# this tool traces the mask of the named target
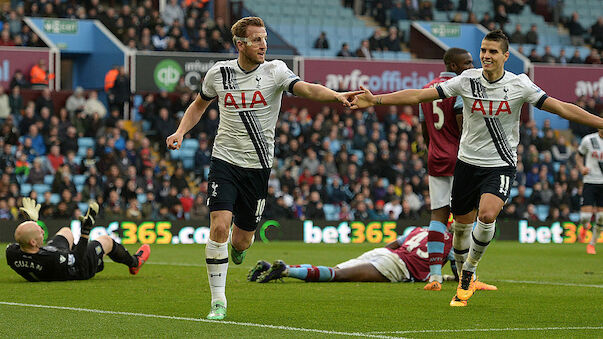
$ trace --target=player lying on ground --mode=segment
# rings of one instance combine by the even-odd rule
[[[92,278],[97,273],[104,269],[103,255],[107,254],[113,261],[128,266],[131,274],[136,275],[143,264],[148,260],[150,253],[150,247],[146,244],[140,247],[135,255],[130,255],[123,245],[117,243],[107,235],[99,236],[95,241],[88,242],[90,230],[94,227],[95,217],[98,212],[99,207],[96,202],[91,202],[86,215],[80,217],[81,225],[81,234],[78,244],[73,246],[74,238],[70,229],[66,227],[60,229],[54,237],[44,246],[44,230],[37,224],[40,205],[30,198],[23,198],[23,207],[20,208],[27,220],[20,224],[15,231],[15,243],[8,245],[6,252],[7,263],[13,270],[30,282],[45,281],[85,280]]]
[[[285,277],[295,278],[309,282],[398,282],[425,281],[429,279],[430,271],[427,251],[428,229],[424,228],[416,228],[406,236],[402,236],[382,248],[377,248],[364,253],[357,258],[349,260],[334,267],[303,265],[287,265],[279,259],[272,265],[264,261],[258,261],[255,267],[250,270],[248,280],[263,283]],[[443,275],[444,280],[450,281],[459,280],[451,251],[452,243],[452,234],[445,232],[444,237],[444,254],[451,263],[451,267],[454,275]],[[495,286],[476,281],[480,290],[497,290]]]

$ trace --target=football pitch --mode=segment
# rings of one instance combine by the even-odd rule
[[[126,267],[106,260],[104,271],[89,281],[41,283],[28,283],[7,266],[4,251],[0,252],[0,337],[73,337],[221,338],[389,338],[393,337],[416,338],[584,338],[603,337],[603,247],[598,245],[599,255],[586,255],[584,244],[544,245],[497,241],[489,249],[478,271],[481,280],[498,286],[499,291],[478,291],[463,309],[448,306],[456,288],[456,283],[445,283],[441,292],[423,291],[424,283],[310,283],[292,279],[264,284],[246,282],[247,271],[260,259],[270,261],[281,259],[290,264],[333,265],[359,255],[376,245],[306,244],[293,242],[255,243],[241,266],[230,264],[227,282],[228,312],[227,321],[220,322],[204,320],[209,308],[210,297],[204,262],[204,245],[153,245],[150,259],[137,276],[130,276]],[[127,246],[132,254],[138,246]]]

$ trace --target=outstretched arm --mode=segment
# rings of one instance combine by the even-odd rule
[[[363,94],[357,96],[352,102],[352,109],[359,109],[371,106],[378,105],[412,105],[424,102],[432,101],[438,99],[440,96],[436,88],[418,89],[408,89],[386,94],[378,95],[374,95],[367,89],[361,86],[360,88],[364,91]]]
[[[185,113],[182,119],[176,132],[168,137],[166,140],[167,146],[170,149],[179,149],[182,143],[183,138],[185,134],[197,124],[207,108],[211,102],[204,99],[198,94],[194,101],[190,104]]]
[[[312,84],[307,82],[301,81],[297,81],[293,86],[293,94],[298,96],[316,101],[325,102],[341,102],[345,106],[349,107],[351,105],[349,99],[354,97],[355,95],[363,93],[363,91],[359,91],[345,92],[340,93],[332,90],[324,86],[317,84]]]
[[[603,129],[603,118],[595,115],[591,114],[578,106],[573,104],[561,101],[551,97],[547,97],[542,105],[542,109],[551,113],[554,113],[567,120],[573,121],[581,124],[599,129]]]

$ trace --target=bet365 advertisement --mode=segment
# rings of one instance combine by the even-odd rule
[[[387,243],[394,240],[400,235],[406,234],[416,227],[428,227],[429,219],[386,221],[363,221],[271,220],[266,220],[260,223],[256,232],[256,241],[268,242],[279,241],[302,241],[306,243]],[[89,236],[93,239],[101,235],[108,235],[123,244],[206,244],[209,237],[209,221],[111,221],[107,222],[100,220]],[[549,224],[541,222],[534,224],[524,220],[504,220],[497,222],[495,239],[517,241],[521,243],[576,243],[582,226],[572,222],[556,222]],[[77,239],[80,233],[80,224],[79,220],[67,221],[50,220],[44,224],[52,237],[61,227],[70,227]],[[18,222],[4,222],[0,230],[0,242],[14,242],[13,234]],[[587,229],[584,241],[589,242],[593,232]],[[603,234],[597,241],[603,244]]]

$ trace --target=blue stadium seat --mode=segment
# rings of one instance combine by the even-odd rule
[[[142,204],[146,202],[147,201],[146,194],[142,193],[138,194],[137,195],[137,199],[140,204]]]
[[[199,142],[198,140],[193,138],[188,138],[190,139],[184,139],[182,143],[182,149],[192,149],[196,151],[196,150],[199,146]]]
[[[170,158],[173,160],[179,160],[181,157],[181,151],[179,150],[169,150]]]
[[[511,199],[518,195],[518,189],[514,187],[512,188],[511,188],[510,192],[509,199]]]
[[[197,149],[183,149],[181,150],[182,154],[182,162],[185,169],[189,170],[194,168],[194,158],[196,150]]]
[[[50,203],[57,205],[61,200],[61,198],[59,194],[53,193],[50,198]]]
[[[540,220],[544,221],[547,217],[549,212],[549,206],[547,205],[537,205],[536,207],[536,211],[538,216]]]
[[[42,195],[43,194],[51,189],[50,185],[44,184],[34,184],[32,189],[38,193],[38,195]]]
[[[86,202],[81,202],[79,203],[78,204],[78,209],[83,213],[81,214],[85,214],[88,208],[88,203]]]
[[[74,175],[72,179],[73,179],[74,186],[75,185],[82,185],[84,184],[86,180],[86,176],[84,175]]]
[[[29,195],[32,190],[32,185],[28,183],[24,183],[20,185],[20,192],[21,196],[29,196]]]
[[[83,158],[84,156],[85,158],[88,147],[78,147],[78,151],[77,151],[76,155]]]
[[[526,187],[525,193],[525,197],[527,198],[530,197],[533,191],[533,189],[529,187]]]
[[[50,174],[44,176],[44,184],[48,185],[52,185],[52,184],[54,180],[54,175]]]
[[[81,137],[79,138],[78,139],[78,145],[79,147],[90,148],[95,148],[95,141],[93,138],[89,137]]]

